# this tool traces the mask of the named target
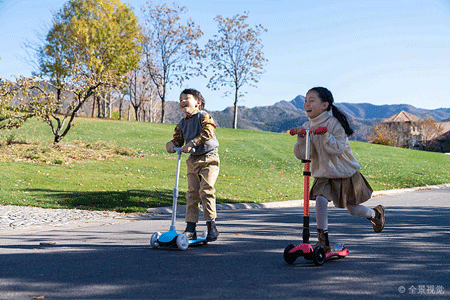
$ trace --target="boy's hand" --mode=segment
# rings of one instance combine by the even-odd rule
[[[173,149],[174,147],[174,145],[171,141],[167,143],[166,146],[166,151],[170,153],[174,153],[177,152]]]
[[[189,142],[183,146],[181,151],[184,153],[190,153],[192,149],[194,146],[192,142]]]

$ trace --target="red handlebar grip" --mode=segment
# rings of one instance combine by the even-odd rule
[[[318,128],[312,133],[317,134],[325,134],[327,131],[327,127],[320,127]]]
[[[306,129],[302,129],[301,132],[298,133],[296,130],[297,129],[292,129],[289,131],[290,135],[294,136],[292,135],[301,134],[303,136],[307,135],[306,134]]]

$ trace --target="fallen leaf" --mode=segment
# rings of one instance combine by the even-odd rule
[[[43,246],[55,245],[57,243],[55,242],[41,242],[40,245]]]

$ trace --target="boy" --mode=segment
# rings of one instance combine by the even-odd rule
[[[186,161],[187,165],[187,170],[188,190],[186,194],[186,225],[185,233],[189,239],[193,240],[197,239],[196,226],[199,216],[199,203],[202,203],[204,216],[207,226],[207,234],[206,241],[211,242],[216,240],[219,234],[215,225],[216,211],[216,203],[215,190],[214,186],[218,176],[220,163],[218,152],[219,143],[215,136],[216,125],[213,119],[204,109],[205,101],[200,92],[194,89],[185,89],[180,95],[180,109],[184,113],[184,117],[177,125],[174,132],[173,139],[166,144],[166,150],[170,153],[177,152],[172,148],[177,147],[182,147],[182,152],[186,153],[190,153],[193,148],[195,150]]]

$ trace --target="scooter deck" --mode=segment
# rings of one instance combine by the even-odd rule
[[[199,236],[197,236],[197,239],[193,240],[189,240],[189,245],[196,245],[201,244],[205,245],[209,242],[206,241],[207,232],[201,232],[203,233]]]
[[[303,257],[307,260],[314,260],[314,248],[311,244],[306,243],[295,246],[293,245],[287,247],[285,254],[285,261],[291,264],[295,261],[297,257]],[[349,250],[345,247],[343,243],[337,243],[333,249],[330,252],[326,253],[324,259],[335,257],[340,258],[347,256],[349,254]],[[290,250],[289,247],[293,247]]]
[[[332,257],[333,256],[344,257],[348,255],[349,254],[349,250],[346,248],[345,247],[343,243],[340,243],[336,244],[334,249],[333,249],[328,253],[326,253],[326,258]]]
[[[196,245],[203,244],[205,245],[209,242],[207,242],[205,237],[200,237],[195,240],[189,240],[189,245]]]
[[[310,244],[301,244],[296,246],[289,251],[289,253],[295,253],[300,252],[304,254],[311,254],[315,251],[314,250],[313,246]],[[345,248],[344,243],[337,243],[334,249],[332,249],[328,254],[327,252],[327,257],[334,255],[345,256],[349,254],[349,252],[347,248]]]
[[[176,248],[177,247],[176,240],[178,235],[179,235],[176,231],[172,230],[169,231],[164,233],[160,236],[157,239],[159,246],[164,247]],[[194,240],[188,240],[189,246],[199,245],[201,244],[205,245],[209,242],[206,241],[206,233],[204,233],[196,239]]]

